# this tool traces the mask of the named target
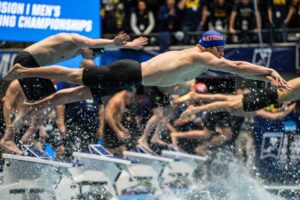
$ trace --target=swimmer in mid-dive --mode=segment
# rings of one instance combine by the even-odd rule
[[[233,114],[238,115],[253,115],[255,110],[256,111],[273,104],[283,103],[287,101],[295,101],[300,99],[300,78],[296,78],[287,82],[293,89],[283,89],[285,88],[275,89],[269,88],[257,90],[256,92],[252,92],[244,94],[234,95],[212,94],[206,94],[196,95],[191,93],[185,96],[180,99],[177,99],[178,103],[182,101],[188,100],[190,98],[212,102],[210,103],[196,107],[190,107],[185,111],[181,115],[182,118],[187,117],[195,113],[207,111],[227,111]]]
[[[59,66],[42,67],[34,68],[25,68],[18,64],[4,77],[7,80],[23,78],[36,77],[52,79],[83,85],[75,88],[71,88],[57,92],[41,100],[31,104],[37,110],[47,107],[79,101],[91,98],[95,95],[91,93],[91,88],[111,90],[113,94],[116,89],[126,89],[132,86],[139,84],[146,86],[158,86],[163,87],[172,86],[182,82],[190,80],[195,78],[208,69],[229,72],[251,79],[266,81],[277,87],[282,87],[287,89],[291,88],[287,82],[273,69],[267,68],[243,61],[231,61],[223,58],[224,54],[225,41],[224,37],[221,33],[214,31],[207,31],[201,37],[198,44],[194,47],[178,51],[171,51],[160,54],[145,62],[141,63],[131,60],[121,60],[104,67],[94,68],[71,69]]]
[[[123,47],[137,49],[141,48],[147,44],[148,38],[140,37],[128,43],[129,37],[127,34],[123,33],[118,34],[114,39],[101,39],[103,38],[95,39],[90,38],[74,33],[60,33],[46,38],[38,42],[33,44],[26,48],[17,55],[14,60],[14,64],[18,63],[27,68],[49,65],[81,55],[85,58],[89,59],[92,56],[99,53],[100,49],[98,48],[113,47]],[[23,91],[27,99],[27,101],[38,100],[55,92],[53,84],[50,80],[39,81],[36,79],[23,79],[19,81]],[[15,149],[15,153],[18,151],[11,138],[14,138],[14,131],[10,130],[8,134],[1,141],[1,145],[8,149]],[[15,120],[15,123],[19,122],[19,127],[23,126],[22,120]],[[13,125],[7,124],[9,129],[13,129]]]

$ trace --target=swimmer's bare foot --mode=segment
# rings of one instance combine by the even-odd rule
[[[206,153],[207,147],[206,145],[202,145],[197,147],[196,146],[195,151],[196,153],[201,156],[207,156],[207,151]]]
[[[138,146],[142,147],[143,148],[150,153],[153,153],[153,150],[150,148],[148,143],[141,140],[138,140]]]
[[[165,142],[158,137],[157,136],[153,136],[151,139],[151,143],[153,144],[157,144],[163,146],[168,146],[168,143]]]
[[[33,140],[32,143],[32,145],[40,151],[44,151],[43,145],[44,143],[40,140]]]
[[[171,132],[170,135],[171,140],[172,144],[172,145],[177,146],[178,140],[177,139],[176,132]]]
[[[17,79],[22,78],[20,74],[21,71],[25,69],[27,69],[21,65],[17,63],[18,64],[15,64],[13,68],[2,78],[5,80],[13,80]]]
[[[9,139],[2,138],[0,141],[0,145],[6,152],[10,153],[23,154],[23,153],[17,146],[14,142],[13,140],[9,140]]]

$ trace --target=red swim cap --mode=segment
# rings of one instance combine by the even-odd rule
[[[206,84],[201,82],[199,82],[194,85],[194,90],[198,93],[203,94],[208,92],[208,88]]]

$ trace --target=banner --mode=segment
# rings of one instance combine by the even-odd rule
[[[254,127],[255,127],[254,131],[256,151],[256,161],[257,173],[261,179],[266,179],[271,181],[278,180],[283,180],[290,181],[300,179],[300,173],[299,169],[300,159],[300,124],[299,120],[300,116],[299,114],[291,114],[279,120],[267,120],[256,116]]]
[[[20,51],[15,50],[9,51],[2,50],[1,52],[0,50],[0,71],[1,77],[8,72],[13,64],[14,59],[17,54]]]
[[[38,0],[8,0],[6,1],[0,1],[0,40],[12,41],[35,42],[54,34],[62,32],[76,33],[91,37],[100,37],[100,0],[94,0],[85,1],[79,0],[54,0],[50,1]]]
[[[250,62],[258,65],[270,67],[276,70],[280,73],[285,73],[296,74],[296,48],[295,44],[290,46],[277,46],[261,47],[257,47],[225,48],[225,58],[232,60],[241,60]]]

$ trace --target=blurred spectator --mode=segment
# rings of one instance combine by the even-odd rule
[[[146,0],[138,0],[137,7],[137,8],[131,15],[130,22],[130,26],[133,32],[138,35],[146,35],[150,34],[153,30],[155,26],[155,21],[154,16],[152,12],[148,7]]]
[[[287,34],[286,30],[292,18],[293,14],[296,10],[293,8],[291,0],[271,0],[268,9],[268,15],[270,23],[273,29],[281,29],[279,32],[274,30],[273,31],[273,40],[276,42],[286,42],[287,40]]]
[[[293,4],[295,9],[295,21],[294,19],[295,23],[294,25],[296,28],[300,28],[300,0],[294,0]]]
[[[185,34],[185,38],[184,40],[185,44],[194,44],[198,39],[198,37],[191,40],[191,37],[186,33],[190,32],[197,31],[202,31],[206,21],[208,13],[208,9],[206,4],[204,0],[180,0],[178,4],[178,7],[181,12],[182,25],[182,29]]]
[[[104,0],[100,3],[102,3],[101,15],[102,19],[103,32],[106,33],[117,33],[123,30],[124,25],[124,21],[125,15],[124,7],[123,3],[118,0]]]
[[[228,21],[231,11],[231,4],[230,4],[224,0],[214,0],[213,2],[209,4],[210,18],[209,23],[210,29],[213,29],[218,31],[223,32],[228,30]]]
[[[231,13],[229,24],[229,31],[231,35],[232,33],[232,41],[235,43],[250,43],[257,42],[258,40],[257,34],[258,32],[258,28],[261,24],[261,17],[259,13],[255,11],[254,5],[252,1],[248,0],[240,0],[234,5],[233,10]],[[255,21],[258,20],[258,22]]]
[[[268,15],[265,13],[269,13],[268,12],[269,1],[263,0],[258,0],[258,7],[259,11],[261,14],[261,28],[267,31],[262,31],[262,33],[263,41],[266,42],[270,43],[271,42],[272,34],[272,29],[271,25],[269,21]]]
[[[169,48],[169,47],[172,43],[172,32],[179,30],[179,26],[180,26],[179,22],[177,5],[175,0],[166,0],[166,4],[161,6],[159,9],[158,16],[158,29],[159,33],[158,37],[158,41],[160,49],[160,52],[164,52],[170,49]]]

